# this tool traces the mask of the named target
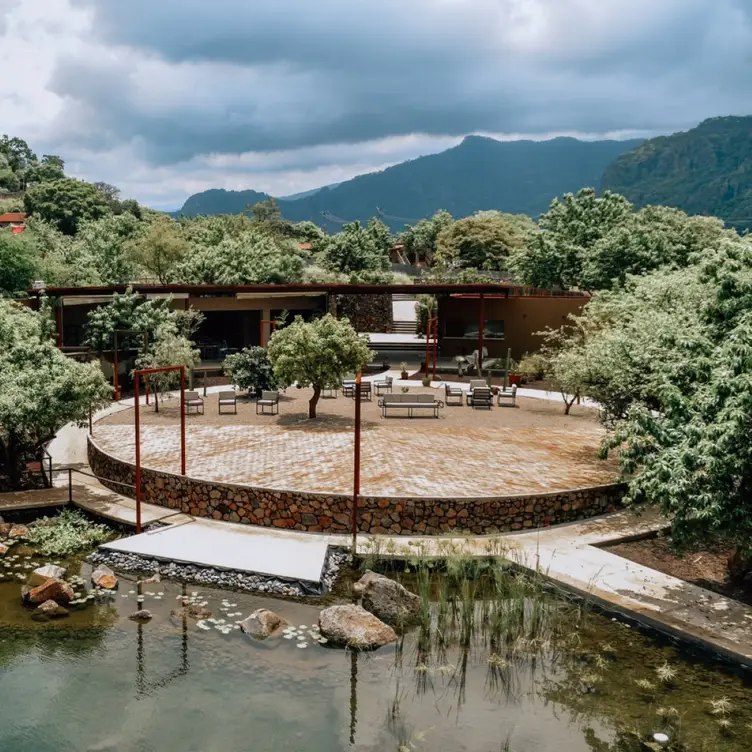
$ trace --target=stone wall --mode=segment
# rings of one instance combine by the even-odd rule
[[[359,332],[386,333],[391,332],[393,328],[393,316],[392,299],[390,295],[344,295],[338,297],[337,310],[339,318],[348,318],[353,327]]]
[[[359,507],[359,531],[376,534],[421,535],[448,533],[488,534],[541,527],[585,518],[610,511],[620,506],[626,488],[621,483],[552,493],[491,498],[423,498],[361,497]],[[142,500],[196,516],[241,523],[314,532],[347,533],[351,531],[351,496],[267,489],[250,486],[210,482],[149,469],[142,468]],[[88,455],[92,470],[98,477],[135,485],[135,466],[103,453],[89,436]],[[119,493],[124,493],[123,487],[103,481],[104,485]]]

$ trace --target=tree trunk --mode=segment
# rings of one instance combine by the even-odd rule
[[[316,407],[320,397],[322,389],[317,385],[313,385],[314,392],[309,402],[309,419],[316,419]]]
[[[745,580],[752,570],[752,556],[744,553],[737,547],[732,555],[728,557],[728,570],[731,581],[736,584],[742,584]]]
[[[158,391],[156,389],[153,393],[154,400],[155,404],[155,412],[158,413],[159,411]]]

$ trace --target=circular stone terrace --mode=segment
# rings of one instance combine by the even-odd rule
[[[494,406],[491,411],[451,405],[440,411],[440,418],[381,417],[375,395],[373,402],[362,402],[361,493],[369,496],[470,498],[548,493],[614,483],[619,475],[616,460],[598,460],[598,449],[604,434],[593,409],[574,405],[571,416],[564,416],[562,402],[520,397],[515,408]],[[342,396],[319,400],[317,420],[306,418],[311,390],[291,388],[280,395],[279,415],[257,415],[255,402],[239,396],[236,414],[218,414],[217,394],[205,396],[205,414],[186,417],[186,452],[187,476],[207,481],[322,494],[351,494],[353,481],[353,440],[354,400]],[[166,399],[157,415],[150,406],[141,408],[141,455],[143,467],[180,474],[179,399]],[[95,423],[93,437],[99,448],[113,457],[133,464],[135,458],[134,412],[132,408],[108,416]],[[427,392],[428,388],[412,386],[410,391]],[[443,399],[443,388],[436,392]]]

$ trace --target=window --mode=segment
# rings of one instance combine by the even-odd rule
[[[484,323],[484,339],[504,339],[504,320],[486,320]],[[479,335],[478,322],[466,324],[463,335],[464,338],[473,339],[478,339]]]

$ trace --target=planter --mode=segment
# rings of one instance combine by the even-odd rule
[[[519,386],[521,383],[521,373],[509,373],[509,385],[512,386],[514,385]]]
[[[407,380],[409,377],[408,373],[406,371],[402,371],[401,374],[401,380]]]

